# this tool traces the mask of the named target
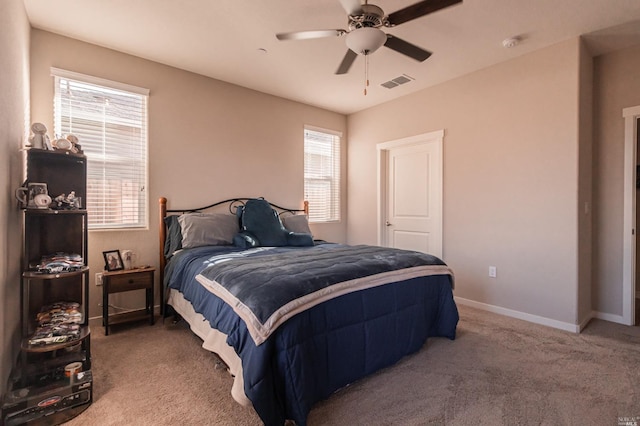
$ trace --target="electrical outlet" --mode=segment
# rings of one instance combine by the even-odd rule
[[[494,266],[489,266],[489,277],[494,278],[498,277],[497,276],[497,268]]]
[[[102,286],[103,284],[103,274],[101,273],[96,273],[95,276],[95,282],[96,286]]]

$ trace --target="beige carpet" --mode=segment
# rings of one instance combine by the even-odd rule
[[[397,364],[340,391],[314,408],[308,418],[309,425],[617,425],[620,417],[640,419],[640,329],[594,320],[581,335],[577,335],[461,306],[457,340],[434,338],[419,352],[402,360]],[[260,420],[252,409],[239,406],[230,396],[231,379],[224,369],[215,369],[217,358],[200,347],[200,340],[182,325],[172,325],[168,322],[150,327],[144,323],[116,328],[105,338],[102,327],[92,327],[94,403],[84,412],[67,425],[260,425]]]

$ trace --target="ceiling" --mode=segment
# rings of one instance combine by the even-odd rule
[[[363,92],[365,79],[365,57],[359,56],[346,76],[334,74],[346,51],[344,36],[309,40],[277,41],[275,33],[322,29],[347,29],[346,13],[338,0],[23,0],[32,26],[266,93],[346,114],[352,113],[417,91],[508,59],[581,35],[589,34],[586,38],[595,54],[640,43],[640,0],[466,0],[462,3],[384,30],[434,53],[427,61],[419,62],[384,47],[369,56],[369,86],[366,97]],[[412,4],[417,0],[372,0],[388,14]],[[403,75],[410,77],[411,81],[390,90],[380,84]],[[502,41],[515,35],[522,40],[516,47],[503,48]]]

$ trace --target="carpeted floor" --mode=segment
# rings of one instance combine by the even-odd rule
[[[576,335],[459,305],[461,317],[456,341],[434,337],[416,354],[406,357],[397,364],[349,386],[314,407],[308,419],[310,425],[619,425],[619,418],[635,418],[640,424],[640,328],[623,326],[594,319],[582,334]],[[185,326],[159,322],[153,328],[144,323],[116,328],[105,338],[102,327],[92,327],[94,403],[67,425],[260,425],[260,420],[252,409],[239,406],[230,396],[231,378],[224,369],[216,368],[217,357],[201,348],[201,342]]]

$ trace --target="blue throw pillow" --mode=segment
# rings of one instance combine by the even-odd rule
[[[250,199],[246,203],[241,212],[241,232],[234,239],[234,245],[241,247],[246,247],[269,246],[273,247],[286,246],[309,246],[313,245],[313,237],[309,234],[303,234],[290,232],[283,226],[279,216],[267,201],[263,199]]]
[[[259,243],[254,236],[247,231],[241,231],[234,236],[233,241],[233,245],[240,248],[246,249],[255,247],[259,247]]]
[[[247,201],[243,209],[242,218],[242,230],[247,231],[255,238],[260,246],[283,246],[287,245],[287,239],[286,235],[288,232],[283,226],[278,215],[266,200],[262,199],[252,199]]]

